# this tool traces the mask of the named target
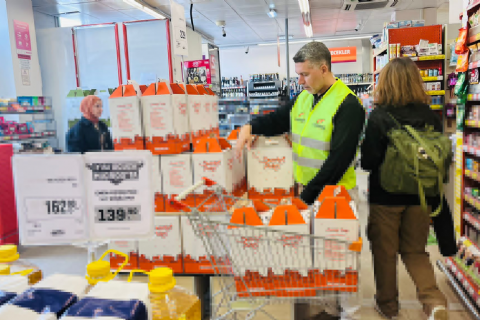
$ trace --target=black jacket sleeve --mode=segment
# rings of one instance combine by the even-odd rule
[[[74,153],[84,153],[86,148],[85,142],[84,140],[84,136],[81,131],[78,123],[73,127],[71,128],[67,134],[66,140],[67,144],[67,152]]]
[[[290,131],[290,113],[294,105],[296,100],[295,99],[290,101],[286,104],[278,108],[273,112],[267,114],[253,119],[250,123],[252,127],[252,134],[256,135],[271,136],[281,135]]]
[[[385,130],[381,128],[381,124],[378,117],[379,109],[375,109],[370,115],[367,126],[366,125],[365,136],[361,148],[361,166],[364,170],[369,171],[375,170],[379,168],[383,161],[385,156],[385,151],[387,147],[388,143],[388,139],[384,132]]]
[[[355,158],[360,137],[364,127],[365,121],[365,110],[355,95],[350,94],[340,106],[336,114],[333,119],[333,129],[330,154],[321,169],[305,188],[300,197],[306,204],[312,204],[316,199],[326,185],[337,185]]]

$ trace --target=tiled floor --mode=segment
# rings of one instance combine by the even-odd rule
[[[37,247],[21,248],[21,254],[23,258],[28,259],[40,266],[47,276],[55,272],[73,274],[84,274],[87,261],[87,253],[85,249],[68,246],[54,246],[50,247]],[[364,249],[362,255],[361,288],[363,299],[363,305],[360,313],[361,319],[373,320],[382,319],[373,308],[374,282],[374,278],[371,260],[371,255],[368,246],[368,241],[364,240]],[[398,278],[400,290],[401,310],[399,320],[422,320],[428,318],[422,313],[421,306],[416,300],[416,290],[405,269],[400,262],[399,267]],[[449,302],[450,320],[467,320],[474,319],[466,311],[456,295],[451,289],[446,277],[435,266],[437,280],[441,289],[447,297]],[[362,233],[364,233],[364,228],[368,213],[368,207],[365,202],[361,202],[359,210],[362,224]],[[434,245],[427,248],[431,255],[431,259],[433,263],[439,259],[443,259]],[[366,188],[366,175],[361,173],[358,177],[361,195]],[[102,247],[99,251],[100,252],[106,247]]]

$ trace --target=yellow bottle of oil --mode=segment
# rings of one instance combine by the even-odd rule
[[[107,282],[115,278],[118,274],[129,262],[129,258],[127,254],[112,249],[107,251],[96,261],[91,262],[87,266],[87,273],[86,278],[89,284],[89,285],[86,289],[85,293],[88,293],[94,285],[95,286],[98,282]],[[110,262],[103,259],[110,253],[114,253],[122,256],[125,258],[124,261],[117,270],[113,273],[110,272]]]
[[[169,268],[165,267],[161,267],[148,272],[141,270],[133,270],[128,281],[131,281],[134,272],[139,272],[148,274],[149,278],[149,287],[150,293],[149,298],[152,310],[152,320],[201,320],[201,303],[197,296],[189,292],[185,289],[176,285],[176,281],[173,275],[173,271]]]
[[[37,266],[30,262],[26,260],[20,258],[16,245],[0,245],[0,264],[4,264],[8,266],[8,270],[9,274],[15,274],[28,275],[29,285],[32,285],[42,280],[43,276],[42,271]]]

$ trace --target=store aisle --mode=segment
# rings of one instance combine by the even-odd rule
[[[37,264],[44,272],[47,276],[56,272],[61,273],[76,274],[80,275],[84,274],[87,261],[87,250],[71,246],[44,246],[42,247],[22,247],[20,252],[23,258],[27,259]],[[363,300],[363,304],[361,312],[362,319],[373,320],[382,319],[373,308],[374,282],[374,277],[371,258],[368,241],[365,237],[365,227],[367,222],[368,212],[368,206],[365,200],[364,193],[367,189],[367,174],[363,172],[358,172],[358,180],[360,195],[359,211],[362,228],[362,234],[364,241],[362,257],[361,286]],[[418,320],[427,319],[416,299],[416,291],[414,286],[403,265],[399,262],[399,271],[398,277],[400,290],[401,310],[399,320]],[[451,288],[445,275],[435,267],[435,271],[440,288],[448,298],[450,314],[450,320],[474,320],[465,309]],[[436,246],[429,246],[428,250],[434,263],[439,259],[443,259]],[[259,316],[254,319],[263,319]],[[102,253],[102,248],[98,251]]]

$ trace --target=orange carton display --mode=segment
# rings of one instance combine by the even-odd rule
[[[165,212],[179,212],[178,208],[171,204],[171,200],[175,198],[179,194],[193,184],[192,156],[189,152],[185,154],[171,155],[165,155],[161,157],[161,164],[162,184],[163,182],[162,190],[165,206]],[[192,207],[195,206],[195,198],[193,194],[189,194],[182,202]]]
[[[115,150],[144,150],[144,138],[142,128],[142,124],[140,100],[136,91],[133,85],[121,85],[113,92],[109,99],[109,106],[113,140]]]
[[[219,127],[219,119],[218,100],[218,96],[209,88],[207,87],[205,88],[211,100],[211,105],[209,117],[209,121],[210,133],[215,136],[218,137],[220,136]]]
[[[187,106],[187,100],[184,90],[177,84],[172,84],[165,82],[159,82],[150,85],[141,98],[143,114],[143,121],[146,144],[146,148],[151,151],[153,155],[164,154],[176,154],[184,151],[188,151],[190,147]]]
[[[180,227],[180,217],[176,216],[157,216],[155,219],[155,237],[152,239],[139,241],[139,266],[141,270],[149,271],[161,267],[167,267],[172,269],[174,273],[183,273],[182,245]]]
[[[113,249],[126,254],[130,257],[127,265],[122,269],[127,270],[131,270],[138,269],[139,265],[138,248],[138,241],[127,241],[122,240],[120,241],[111,241],[109,244],[109,249]],[[120,255],[117,255],[111,252],[110,257],[110,265],[111,269],[118,269],[122,265],[124,261],[124,257]]]
[[[189,122],[189,130],[191,137],[191,141],[193,145],[193,148],[195,148],[195,144],[201,139],[205,137],[205,132],[203,131],[202,116],[203,111],[204,107],[203,105],[204,99],[202,95],[198,92],[196,86],[188,84],[180,84],[180,86],[187,94],[187,106]]]

